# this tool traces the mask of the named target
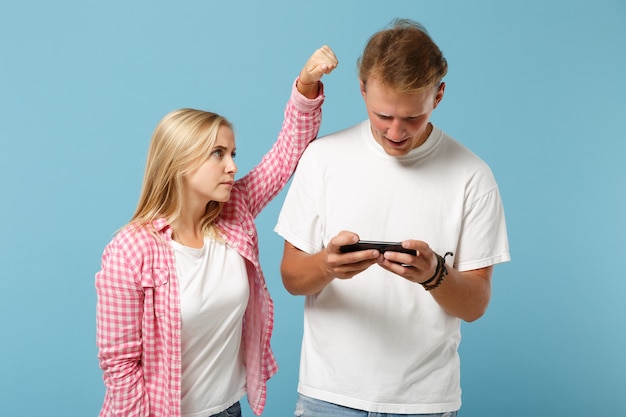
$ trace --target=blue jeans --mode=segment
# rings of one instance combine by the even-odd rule
[[[297,417],[457,417],[457,411],[443,413],[427,414],[394,414],[369,412],[350,408],[307,397],[299,394],[294,415]]]
[[[240,417],[242,416],[240,402],[237,402],[231,406],[227,409],[219,413],[215,414],[209,417]]]

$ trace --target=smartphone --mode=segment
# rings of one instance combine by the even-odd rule
[[[340,251],[343,253],[359,251],[361,250],[376,249],[381,253],[388,251],[400,252],[410,254],[416,256],[416,250],[403,248],[400,242],[375,241],[359,240],[356,244],[345,245],[340,247]]]

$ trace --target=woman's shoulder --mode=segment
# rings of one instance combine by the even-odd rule
[[[164,226],[168,226],[158,221],[156,221],[149,224],[143,224],[134,222],[126,225],[118,231],[110,243],[111,246],[115,246],[127,249],[131,249],[139,251],[153,247],[165,241],[165,237]]]

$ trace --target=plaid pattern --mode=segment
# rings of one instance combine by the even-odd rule
[[[96,274],[97,308],[97,334],[98,358],[102,369],[106,392],[100,417],[177,417],[181,415],[181,319],[179,290],[174,254],[170,244],[172,229],[163,218],[153,223],[156,235],[145,229],[129,225],[117,234],[103,251],[101,270]],[[277,142],[252,171],[236,182],[229,200],[216,222],[223,234],[224,239],[245,258],[250,286],[250,297],[243,324],[243,338],[247,375],[247,397],[254,414],[261,415],[266,401],[266,381],[277,372],[277,364],[269,344],[273,328],[273,306],[259,262],[258,237],[254,219],[259,213],[283,188],[291,176],[305,147],[317,136],[321,122],[321,108],[324,98],[322,89],[317,99],[309,100],[297,92],[294,81],[290,99],[285,110],[285,118]]]

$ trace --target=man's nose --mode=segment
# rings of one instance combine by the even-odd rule
[[[403,139],[405,135],[405,129],[403,123],[402,124],[398,119],[392,121],[387,131],[387,135],[389,139],[396,140]]]

